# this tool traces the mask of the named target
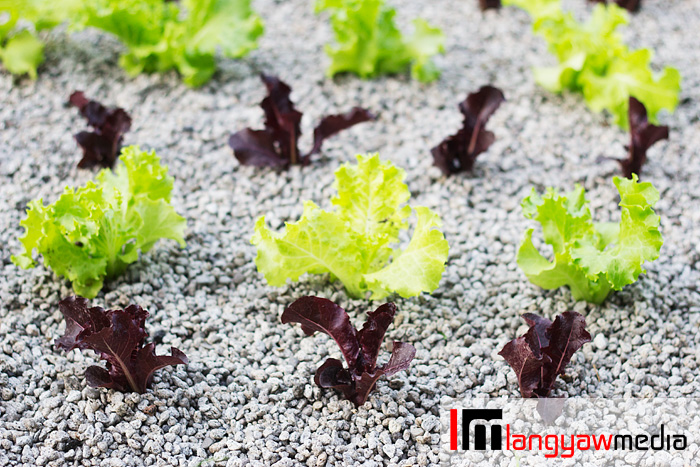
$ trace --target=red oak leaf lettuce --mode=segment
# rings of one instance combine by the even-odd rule
[[[415,355],[415,349],[410,343],[394,342],[391,356],[387,364],[377,367],[377,357],[387,329],[392,322],[397,307],[392,303],[386,303],[370,313],[362,329],[358,331],[353,327],[345,310],[329,300],[317,297],[306,296],[297,300],[286,309],[282,316],[282,323],[300,323],[305,334],[310,336],[318,331],[329,335],[336,341],[348,366],[346,369],[339,359],[330,358],[317,370],[314,381],[321,388],[334,388],[340,391],[357,406],[364,404],[377,381],[382,375],[389,376],[408,368]]]
[[[517,375],[520,389],[522,396],[527,398],[536,397],[547,397],[552,389],[558,375],[563,374],[566,366],[570,361],[574,353],[591,340],[591,336],[585,329],[585,319],[580,313],[568,311],[556,317],[553,323],[548,319],[529,313],[523,315],[524,319],[530,327],[525,334],[509,342],[499,353],[513,369]]]
[[[480,88],[478,92],[469,94],[467,98],[459,104],[459,108],[464,117],[463,126],[457,133],[444,139],[440,144],[431,150],[434,159],[434,163],[446,176],[463,171],[471,171],[477,156],[488,149],[495,139],[495,135],[490,131],[485,130],[485,126],[489,119],[505,99],[503,92],[495,87],[488,85]]]
[[[91,387],[104,387],[126,392],[130,391],[145,393],[155,371],[169,365],[187,364],[188,360],[184,353],[171,346],[171,356],[155,356],[155,343],[144,344],[148,334],[144,327],[148,312],[137,305],[130,305],[125,309],[105,310],[101,307],[88,307],[88,299],[73,296],[60,301],[59,307],[66,321],[66,327],[64,336],[56,340],[56,347],[69,351],[76,348],[83,350],[94,350],[106,363],[106,369],[98,366],[90,366],[85,373],[86,380]]]
[[[96,101],[87,99],[82,91],[74,91],[69,98],[70,105],[77,107],[89,126],[93,127],[94,131],[81,131],[74,136],[76,141],[83,151],[83,157],[78,164],[78,168],[87,168],[98,166],[109,168],[113,167],[121,151],[123,139],[123,134],[129,130],[132,122],[131,118],[123,108],[108,108]]]
[[[231,135],[229,139],[229,144],[240,164],[261,167],[267,166],[285,168],[293,164],[308,165],[310,161],[310,156],[320,151],[323,141],[329,137],[356,124],[375,119],[374,115],[362,108],[356,107],[344,114],[333,115],[324,117],[314,131],[314,141],[312,149],[303,155],[298,148],[298,141],[301,135],[300,123],[303,114],[295,108],[290,98],[291,88],[277,77],[263,74],[261,78],[267,88],[268,94],[260,104],[265,114],[264,129],[258,130],[247,128]]]
[[[628,157],[624,159],[616,159],[619,163],[626,178],[632,178],[632,174],[640,175],[642,166],[646,163],[647,157],[647,150],[658,141],[669,138],[669,130],[668,126],[658,126],[648,123],[647,111],[644,105],[634,97],[630,97],[628,115],[630,127],[631,144],[627,147],[628,153]]]

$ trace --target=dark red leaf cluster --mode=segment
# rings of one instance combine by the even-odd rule
[[[81,131],[74,136],[78,144],[83,149],[83,157],[78,164],[78,168],[89,168],[95,166],[112,168],[122,148],[123,134],[129,130],[132,122],[131,118],[123,108],[108,108],[96,101],[87,99],[82,91],[75,91],[70,96],[69,103],[79,109],[82,116],[86,118],[88,126],[93,127],[94,131]]]
[[[241,165],[250,165],[260,167],[270,166],[271,167],[286,168],[294,164],[307,165],[310,161],[310,156],[320,151],[322,144],[325,139],[359,123],[376,119],[368,110],[356,106],[347,113],[324,117],[314,131],[314,140],[312,149],[307,154],[301,154],[298,147],[298,141],[301,135],[300,123],[303,114],[295,108],[290,98],[291,88],[277,77],[263,74],[261,78],[267,88],[268,94],[260,104],[265,114],[264,129],[258,130],[247,128],[231,135],[229,139],[229,144]]]
[[[641,0],[588,0],[597,3],[616,3],[619,7],[624,8],[631,12],[635,12],[639,10],[641,6]]]
[[[526,398],[535,397],[547,397],[552,389],[558,375],[563,374],[574,353],[586,343],[591,341],[591,336],[585,329],[585,318],[577,312],[568,311],[556,317],[553,323],[548,319],[529,313],[522,315],[530,328],[524,335],[509,342],[499,353],[513,369],[517,375],[520,389],[522,396]]]
[[[88,307],[88,300],[80,297],[68,297],[58,304],[66,322],[66,327],[64,336],[56,340],[56,346],[67,351],[77,348],[83,350],[94,350],[101,358],[106,360],[106,369],[98,366],[91,366],[84,372],[88,384],[93,387],[105,387],[127,392],[131,391],[145,393],[155,371],[169,365],[187,364],[188,360],[184,353],[171,346],[171,356],[155,356],[155,344],[151,343],[144,345],[148,334],[144,327],[148,312],[137,305],[130,305],[126,309],[106,310],[100,307]]]
[[[377,367],[377,357],[386,331],[392,321],[397,307],[392,303],[386,303],[370,313],[362,329],[358,332],[351,323],[345,310],[329,300],[317,297],[306,296],[295,301],[283,312],[282,323],[300,323],[305,334],[310,336],[318,331],[329,335],[336,341],[348,366],[344,368],[342,362],[331,357],[317,370],[314,381],[321,388],[334,388],[340,391],[357,406],[364,404],[379,378],[383,375],[389,376],[408,368],[415,355],[415,349],[410,343],[394,342],[391,356],[387,364]]]
[[[479,0],[479,4],[481,11],[485,11],[489,9],[499,9],[501,6],[501,0]]]
[[[446,175],[472,170],[477,156],[487,150],[495,140],[495,135],[490,131],[485,130],[485,126],[489,119],[505,99],[503,92],[497,88],[489,85],[481,87],[478,92],[469,94],[465,100],[459,104],[459,108],[464,117],[463,126],[456,134],[448,137],[431,150],[434,160],[434,164]]]
[[[616,159],[619,163],[626,178],[632,178],[632,173],[640,175],[642,166],[646,163],[647,157],[647,150],[658,141],[669,138],[669,130],[668,126],[657,126],[649,123],[645,106],[634,97],[629,97],[629,108],[628,112],[630,129],[630,144],[627,148],[628,152],[628,157],[624,159]]]

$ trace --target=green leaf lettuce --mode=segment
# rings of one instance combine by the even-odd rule
[[[628,129],[628,103],[631,95],[644,104],[652,123],[657,123],[656,114],[663,109],[673,112],[677,105],[681,79],[679,72],[674,68],[666,67],[658,75],[652,72],[650,65],[653,53],[649,49],[630,50],[617,31],[618,26],[627,24],[629,16],[627,12],[613,3],[596,5],[590,18],[584,23],[578,22],[572,14],[562,10],[560,0],[508,0],[504,3],[517,6],[527,11],[533,18],[533,31],[545,39],[551,52],[559,61],[558,65],[551,67],[535,68],[535,81],[551,92],[559,93],[565,90],[582,93],[590,109],[596,112],[607,110],[613,115],[615,122],[623,128]]]
[[[210,79],[216,70],[215,57],[218,49],[225,57],[240,58],[257,47],[257,39],[263,32],[262,20],[251,11],[250,0],[183,0],[179,2],[167,2],[163,0],[94,0],[86,3],[80,13],[79,27],[94,27],[115,35],[125,44],[128,50],[120,58],[120,63],[130,76],[141,73],[162,72],[175,68],[182,75],[185,83],[194,87],[202,85]]]
[[[75,189],[68,187],[55,203],[45,207],[40,199],[29,203],[26,219],[20,222],[26,232],[20,240],[25,250],[12,258],[13,263],[25,269],[35,267],[33,253],[35,249],[43,256],[44,264],[57,274],[70,280],[76,293],[87,298],[92,298],[101,290],[104,280],[121,274],[129,264],[137,260],[139,251],[148,252],[160,237],[175,240],[181,247],[185,246],[184,237],[185,219],[176,213],[170,202],[173,180],[154,152],[144,152],[132,146],[123,149],[119,164],[113,172],[107,168],[98,174],[95,182],[88,182],[86,186]]]
[[[441,74],[430,58],[439,53],[444,53],[444,36],[439,28],[433,27],[420,18],[413,21],[415,34],[407,39],[403,37],[394,20],[396,10],[385,5],[384,0],[317,0],[316,12],[330,10],[332,27],[335,33],[336,45],[326,45],[326,51],[331,59],[331,64],[327,72],[329,76],[345,72],[355,73],[362,78],[371,78],[385,74],[394,74],[402,72],[410,66],[412,78],[424,82],[434,81]]]
[[[370,291],[372,299],[381,299],[394,292],[404,297],[416,296],[422,292],[431,292],[436,289],[443,272],[448,253],[448,244],[440,230],[441,222],[437,214],[425,207],[414,207],[417,220],[413,236],[405,249],[395,248],[400,232],[408,228],[408,219],[412,211],[406,204],[411,194],[403,181],[406,173],[387,161],[380,161],[379,156],[359,156],[357,165],[345,164],[336,171],[336,186],[338,194],[331,200],[336,210],[324,211],[310,201],[305,202],[303,216],[296,222],[288,223],[281,233],[271,232],[266,226],[264,216],[257,220],[252,243],[257,246],[256,266],[271,286],[282,286],[290,279],[295,282],[304,273],[317,274],[330,273],[332,280],[339,279],[352,297],[360,298]]]
[[[614,177],[614,182],[620,194],[621,219],[619,223],[593,223],[583,187],[577,186],[574,191],[562,196],[550,187],[542,197],[534,192],[523,200],[522,205],[524,216],[537,221],[541,224],[544,241],[553,248],[554,261],[547,260],[537,249],[532,242],[533,229],[527,229],[517,255],[517,263],[532,283],[546,289],[554,289],[565,285],[569,287],[574,298],[598,304],[604,301],[611,290],[621,290],[624,286],[635,282],[640,274],[645,272],[643,264],[658,258],[663,241],[658,228],[661,221],[652,209],[659,198],[658,192],[650,182],[640,183],[634,174],[632,179]]]

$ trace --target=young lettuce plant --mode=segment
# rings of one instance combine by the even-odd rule
[[[384,0],[317,0],[315,9],[317,13],[328,10],[331,12],[331,21],[337,45],[327,45],[325,50],[331,59],[331,65],[326,73],[331,77],[339,73],[351,72],[365,79],[376,77],[380,75],[401,73],[410,66],[411,77],[425,83],[439,78],[440,72],[431,59],[435,54],[444,53],[444,36],[441,30],[420,19],[413,20],[415,32],[411,38],[405,40],[394,21],[395,9],[386,5]]]
[[[382,376],[390,376],[408,368],[415,355],[415,348],[410,344],[394,341],[390,360],[383,366],[377,366],[377,359],[384,336],[395,315],[396,307],[393,303],[386,303],[370,313],[362,329],[357,331],[350,321],[347,312],[332,301],[317,297],[305,296],[295,301],[283,312],[282,323],[299,323],[307,337],[321,331],[333,338],[338,345],[348,366],[344,368],[340,360],[330,357],[316,372],[314,380],[320,388],[333,388],[342,392],[346,398],[359,407],[365,403],[371,391],[375,388],[377,380]]]
[[[553,247],[554,261],[547,260],[535,247],[532,242],[533,229],[528,229],[517,253],[517,263],[532,283],[546,289],[554,289],[565,285],[569,287],[575,300],[584,300],[597,304],[601,304],[612,290],[621,290],[624,286],[635,282],[640,274],[646,271],[642,267],[644,263],[658,258],[663,239],[658,229],[661,220],[652,210],[659,197],[658,192],[649,181],[642,184],[634,173],[631,180],[614,176],[613,180],[620,194],[621,219],[619,223],[593,223],[583,187],[577,185],[574,191],[563,196],[549,187],[543,197],[534,192],[523,200],[522,207],[525,217],[539,222],[542,226],[544,241]]]
[[[431,150],[435,164],[446,176],[463,171],[471,171],[478,155],[486,151],[495,140],[495,136],[492,132],[485,129],[486,124],[491,116],[505,100],[503,93],[500,89],[492,86],[482,86],[477,93],[470,93],[465,100],[459,104],[459,108],[464,117],[462,128],[455,134],[446,138],[437,146]]]
[[[630,143],[627,148],[628,154],[626,159],[616,159],[622,168],[623,173],[626,178],[632,178],[633,174],[641,175],[641,169],[647,160],[647,150],[657,142],[663,139],[668,139],[669,135],[669,130],[668,126],[658,126],[648,123],[647,112],[643,104],[633,97],[630,97],[628,118],[630,125]]]
[[[145,321],[149,313],[137,305],[130,305],[126,309],[106,310],[100,307],[89,307],[88,300],[78,297],[69,297],[58,303],[66,323],[64,336],[56,340],[56,347],[68,351],[77,348],[81,350],[92,350],[106,361],[106,369],[98,366],[90,366],[84,373],[89,386],[110,388],[125,392],[145,393],[156,370],[168,366],[188,363],[187,357],[179,350],[171,346],[171,356],[155,356],[155,344],[151,343],[144,345],[148,334],[145,328]]]
[[[33,80],[37,78],[37,68],[44,60],[43,50],[44,46],[37,36],[38,32],[55,27],[70,17],[76,6],[81,0],[64,0],[60,2],[53,0],[0,0],[0,60],[9,72],[16,75],[28,74]],[[24,27],[31,24],[32,28]]]
[[[234,150],[234,155],[241,164],[262,167],[266,166],[286,168],[293,164],[308,165],[312,155],[319,152],[325,139],[357,124],[377,118],[366,109],[355,107],[344,114],[330,115],[322,118],[320,123],[314,130],[314,140],[312,149],[307,154],[302,154],[297,146],[301,133],[301,121],[303,113],[297,110],[290,98],[291,88],[277,77],[263,74],[261,78],[269,93],[262,101],[260,105],[265,115],[264,130],[256,130],[247,128],[230,136],[229,145]]]
[[[425,207],[414,208],[417,219],[415,231],[406,249],[392,248],[392,244],[398,243],[400,231],[408,228],[407,220],[412,208],[404,205],[410,197],[409,189],[403,182],[406,173],[389,162],[381,162],[377,153],[371,156],[358,155],[358,165],[343,164],[335,173],[338,194],[330,201],[337,208],[333,211],[322,210],[311,201],[305,202],[303,214],[299,222],[287,223],[283,233],[272,232],[266,227],[264,215],[257,220],[252,243],[257,246],[256,266],[271,286],[283,286],[289,278],[296,282],[303,273],[317,274],[330,273],[331,280],[340,280],[351,297],[360,298],[371,292],[371,299],[383,299],[393,292],[405,298],[436,290],[444,270],[449,247],[442,233],[437,228],[442,225],[438,214]]]
[[[563,374],[574,353],[580,349],[584,344],[591,341],[591,336],[585,329],[585,318],[577,312],[568,311],[556,317],[553,323],[548,319],[529,313],[522,316],[529,326],[528,331],[523,335],[509,342],[499,353],[516,373],[522,397],[528,398],[537,397],[546,398],[554,386],[557,376]]]
[[[679,72],[675,68],[665,67],[661,75],[655,76],[650,67],[653,52],[648,49],[630,50],[623,42],[620,34],[616,32],[617,27],[628,22],[628,13],[614,4],[596,6],[590,19],[585,23],[579,23],[572,14],[563,11],[559,0],[506,0],[508,4],[515,5],[524,9],[533,17],[533,30],[547,41],[550,50],[560,62],[558,66],[535,69],[535,81],[551,92],[560,93],[565,90],[582,93],[589,108],[595,112],[608,111],[613,115],[615,122],[624,129],[628,128],[628,102],[631,95],[644,104],[649,114],[649,119],[656,124],[656,114],[663,109],[673,112],[677,105],[681,79]]]
[[[257,47],[257,38],[263,34],[263,21],[251,9],[250,0],[182,0],[178,2],[166,0],[94,0],[84,3],[78,14],[77,27],[93,27],[112,34],[122,41],[128,50],[120,58],[120,65],[132,76],[142,73],[164,72],[173,69],[178,71],[187,85],[197,87],[208,81],[216,70],[216,54],[219,49],[224,56],[232,58],[241,58]]]
[[[77,189],[68,187],[56,202],[45,207],[41,199],[30,201],[26,219],[20,222],[26,232],[20,240],[24,248],[22,253],[11,258],[17,266],[27,269],[36,265],[32,255],[35,248],[43,257],[45,266],[71,281],[76,294],[93,299],[101,289],[105,279],[117,276],[138,259],[139,251],[148,252],[160,238],[174,239],[184,248],[185,219],[176,213],[170,202],[173,180],[154,152],[144,152],[131,145],[123,149],[119,164],[114,171],[105,168],[96,176],[97,180]]]
[[[87,168],[95,166],[101,166],[107,168],[113,168],[122,148],[123,134],[130,129],[132,121],[128,113],[122,108],[109,109],[96,101],[87,99],[82,91],[74,91],[69,98],[70,105],[77,107],[82,115],[87,121],[88,125],[94,127],[94,132],[82,131],[74,135],[76,141],[83,151],[83,156],[78,164],[78,168]]]

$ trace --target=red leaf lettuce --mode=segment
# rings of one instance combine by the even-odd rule
[[[170,365],[187,364],[188,360],[184,353],[171,346],[171,356],[155,356],[155,344],[151,343],[144,345],[148,334],[144,327],[148,312],[137,305],[130,305],[125,309],[105,310],[101,307],[88,307],[88,299],[73,296],[60,301],[59,307],[66,321],[66,327],[64,336],[56,340],[56,347],[69,351],[76,348],[83,350],[93,350],[106,360],[106,369],[98,366],[89,366],[84,374],[90,387],[104,387],[126,392],[130,391],[144,393],[149,385],[156,370]]]
[[[642,165],[646,163],[647,157],[646,153],[649,148],[658,141],[669,138],[669,130],[668,126],[658,126],[648,123],[647,111],[644,105],[634,97],[630,97],[628,115],[630,127],[630,133],[631,139],[630,144],[627,148],[629,156],[625,159],[616,159],[619,163],[626,178],[632,178],[632,174],[640,175]]]
[[[536,397],[547,397],[552,389],[558,375],[561,375],[575,352],[592,339],[585,329],[585,320],[583,316],[576,312],[567,311],[557,317],[553,323],[548,319],[529,313],[523,315],[524,319],[530,327],[525,334],[509,342],[499,353],[513,369],[517,375],[520,389],[522,396],[527,398]]]
[[[494,141],[496,136],[490,131],[485,130],[485,126],[491,116],[505,99],[502,91],[495,87],[488,85],[480,88],[478,92],[469,94],[467,98],[459,104],[459,108],[464,117],[463,126],[456,134],[448,137],[431,150],[434,160],[434,164],[446,175],[457,173],[461,171],[471,171],[477,156],[487,150]]]
[[[314,131],[314,141],[312,149],[306,154],[299,153],[298,142],[301,132],[300,124],[303,113],[297,110],[290,98],[291,88],[277,77],[263,74],[261,78],[268,90],[268,94],[260,103],[265,115],[264,130],[256,130],[246,128],[230,136],[229,144],[240,164],[261,167],[267,166],[285,168],[292,164],[309,165],[310,156],[320,151],[323,141],[327,138],[341,131],[368,120],[374,120],[375,116],[363,108],[355,107],[346,113],[324,117]]]
[[[74,136],[78,144],[83,149],[83,157],[78,164],[78,168],[87,168],[98,166],[112,169],[122,149],[123,134],[129,130],[132,122],[131,118],[123,108],[108,108],[96,101],[87,99],[82,91],[75,91],[70,96],[69,103],[79,109],[82,116],[86,118],[88,125],[94,128],[94,131],[81,131]]]
[[[357,406],[364,404],[379,378],[383,375],[389,376],[408,368],[415,355],[415,349],[410,343],[394,342],[391,356],[387,364],[377,367],[377,357],[386,331],[392,321],[397,307],[392,303],[386,303],[370,313],[362,329],[358,332],[351,323],[345,310],[329,300],[317,297],[305,296],[295,301],[283,312],[282,323],[300,323],[306,335],[311,336],[317,331],[327,334],[336,341],[348,366],[344,369],[342,361],[330,357],[317,371],[314,380],[320,388],[334,388],[340,391]]]

